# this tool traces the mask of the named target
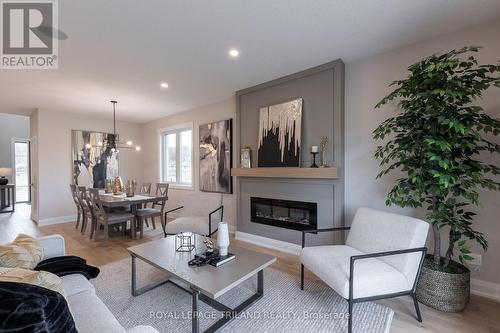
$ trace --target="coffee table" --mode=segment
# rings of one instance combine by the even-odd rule
[[[195,250],[191,252],[177,252],[175,246],[175,236],[171,236],[158,240],[131,247],[127,249],[132,259],[132,269],[131,290],[132,296],[138,296],[169,281],[192,295],[192,333],[200,332],[199,317],[199,301],[203,302],[215,309],[222,312],[222,317],[208,328],[205,332],[214,332],[218,330],[259,299],[263,297],[264,292],[263,279],[263,270],[276,261],[276,257],[234,246],[230,246],[229,251],[237,255],[235,259],[219,267],[214,267],[209,265],[200,267],[188,266],[188,261],[192,259],[196,253],[205,252],[206,248],[202,241],[206,238],[200,235],[194,235]],[[216,300],[216,299],[254,275],[257,275],[257,292],[234,308],[229,307]],[[141,288],[137,290],[137,277],[136,262],[137,258],[167,273],[166,278]]]

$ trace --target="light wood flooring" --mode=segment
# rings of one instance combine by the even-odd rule
[[[18,204],[14,214],[0,214],[0,244],[11,241],[21,232],[35,236],[54,234],[61,234],[66,240],[66,253],[80,256],[87,259],[89,264],[97,266],[129,257],[126,247],[161,238],[161,228],[157,222],[157,230],[147,229],[143,239],[133,240],[124,236],[113,236],[105,247],[101,243],[89,239],[87,234],[83,235],[75,229],[75,223],[68,223],[39,227],[29,219],[29,206],[25,204]],[[452,314],[442,313],[425,306],[421,305],[423,324],[418,323],[414,318],[414,310],[413,305],[409,297],[403,297],[395,299],[381,301],[379,302],[395,310],[395,314],[390,333],[438,332],[500,333],[500,303],[482,297],[472,296],[470,304],[464,312]],[[297,276],[297,288],[299,288],[299,261],[296,256],[267,249],[232,239],[231,242],[240,246],[275,255],[278,259],[274,266],[275,268]],[[316,279],[311,273],[306,272],[306,279]]]

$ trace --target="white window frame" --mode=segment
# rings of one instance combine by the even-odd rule
[[[160,150],[159,154],[160,158],[159,165],[159,177],[161,182],[166,182],[164,179],[164,158],[165,160],[164,151],[164,136],[166,135],[176,133],[176,182],[168,182],[170,187],[178,189],[194,190],[194,150],[195,146],[194,139],[193,122],[175,125],[167,128],[159,130],[159,146]],[[191,130],[191,141],[192,145],[191,154],[191,183],[183,183],[179,182],[180,178],[181,169],[180,164],[181,159],[180,156],[180,144],[181,142],[180,137],[180,133],[187,130]]]

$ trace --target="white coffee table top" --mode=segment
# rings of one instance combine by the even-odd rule
[[[188,265],[188,261],[194,258],[194,255],[202,253],[206,251],[206,247],[203,243],[204,237],[199,235],[195,235],[196,248],[191,252],[176,252],[175,243],[175,236],[168,236],[166,238],[127,248],[130,254],[172,275],[176,278],[189,285],[194,287],[204,294],[214,299],[217,298],[265,268],[276,262],[276,257],[260,253],[250,250],[233,246],[229,246],[229,252],[234,253],[237,258],[219,267],[214,267],[210,265],[199,267]]]

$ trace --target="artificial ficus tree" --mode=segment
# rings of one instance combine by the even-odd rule
[[[398,180],[387,196],[386,204],[404,207],[423,207],[427,209],[426,219],[432,226],[434,241],[434,263],[436,267],[447,267],[457,246],[459,250],[459,261],[471,260],[467,240],[475,240],[486,250],[488,243],[483,234],[473,228],[474,212],[470,209],[479,205],[478,187],[497,191],[500,187],[498,177],[500,170],[497,166],[483,162],[480,155],[486,153],[500,153],[500,145],[490,139],[500,133],[500,120],[485,114],[482,108],[475,103],[490,86],[500,87],[500,62],[496,65],[480,65],[472,53],[478,52],[479,47],[466,47],[440,55],[432,55],[410,66],[408,78],[391,83],[397,88],[379,102],[375,108],[396,101],[401,111],[394,117],[387,119],[374,130],[373,135],[375,140],[385,140],[384,144],[376,148],[375,157],[380,160],[381,170],[377,179],[394,170],[401,170],[405,176]],[[449,228],[449,241],[444,261],[440,257],[441,249],[440,229]]]

